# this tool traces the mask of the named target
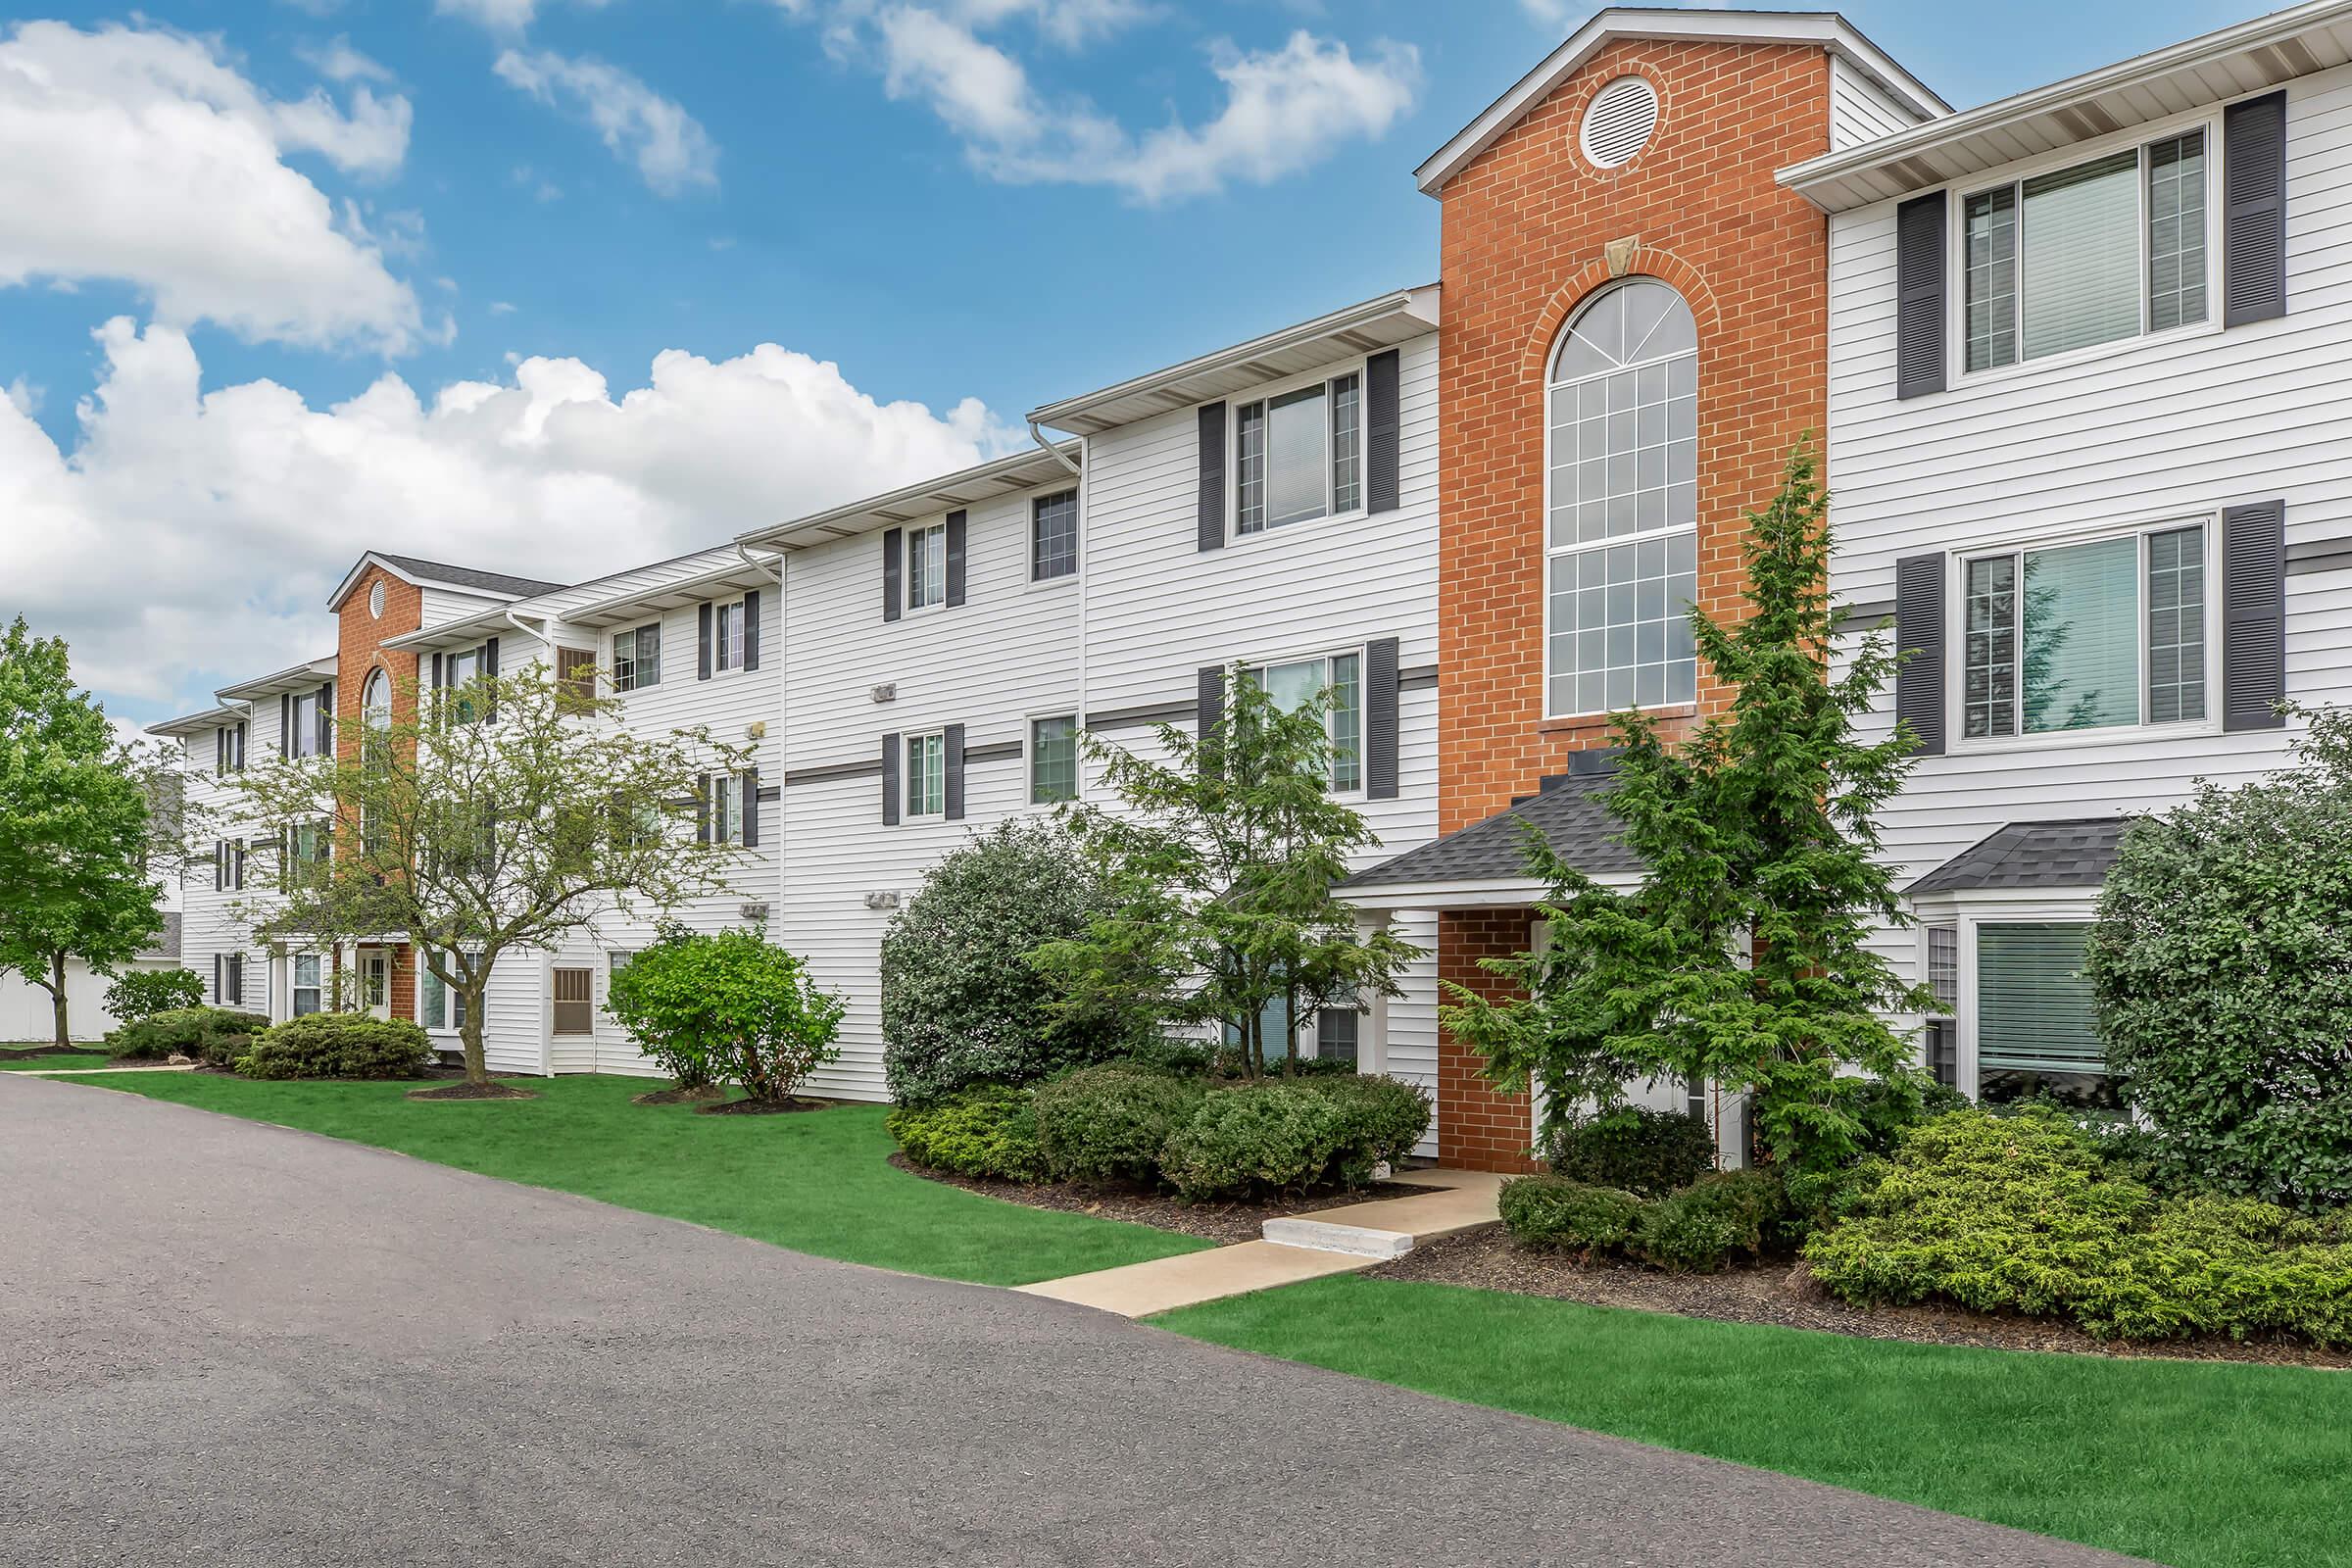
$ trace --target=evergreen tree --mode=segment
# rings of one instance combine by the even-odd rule
[[[150,947],[162,927],[157,885],[149,860],[150,817],[145,765],[117,741],[100,705],[72,685],[68,648],[62,639],[32,637],[21,616],[0,640],[0,973],[15,972],[50,993],[55,1045],[70,1045],[67,964],[76,959],[105,974]]]
[[[1907,730],[1865,744],[1853,730],[1895,667],[1883,628],[1863,638],[1839,671],[1833,663],[1837,619],[1826,589],[1832,540],[1810,450],[1799,446],[1772,502],[1748,515],[1742,613],[1720,620],[1691,609],[1697,654],[1731,699],[1678,745],[1640,711],[1613,716],[1624,749],[1604,803],[1645,869],[1641,886],[1625,894],[1601,887],[1537,841],[1529,862],[1550,886],[1547,950],[1487,964],[1526,997],[1493,1003],[1457,986],[1445,1021],[1487,1055],[1489,1076],[1509,1090],[1542,1080],[1553,1125],[1594,1102],[1605,1111],[1621,1105],[1629,1079],[1707,1079],[1753,1096],[1757,1135],[1777,1158],[1816,1165],[1851,1156],[1863,1136],[1856,1104],[1869,1075],[1913,1085],[1907,1041],[1881,1014],[1924,1009],[1929,1002],[1869,946],[1878,928],[1906,924],[1874,824],[1877,810],[1900,789],[1916,740]]]

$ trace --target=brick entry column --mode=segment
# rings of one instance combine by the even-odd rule
[[[1501,1095],[1480,1074],[1484,1057],[1441,1028],[1438,1053],[1440,1163],[1454,1168],[1522,1173],[1540,1168],[1528,1155],[1532,1138],[1532,1104],[1527,1095]],[[1526,909],[1442,911],[1439,918],[1438,956],[1440,980],[1495,999],[1509,994],[1509,989],[1499,978],[1479,966],[1482,958],[1510,956],[1527,950],[1534,911]]]

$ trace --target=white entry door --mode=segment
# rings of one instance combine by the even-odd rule
[[[368,1014],[379,1019],[388,1019],[390,1015],[389,1004],[390,955],[387,949],[376,948],[360,949],[358,957],[360,976],[362,1008]]]

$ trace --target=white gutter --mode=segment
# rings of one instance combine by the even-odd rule
[[[1081,467],[1056,446],[1041,429],[1038,421],[1033,418],[1028,421],[1028,429],[1034,441],[1075,477],[1083,477]]]

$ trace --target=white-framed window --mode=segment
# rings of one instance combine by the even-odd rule
[[[1080,752],[1077,721],[1074,715],[1056,715],[1031,719],[1029,749],[1030,803],[1049,804],[1072,801],[1078,799]]]
[[[289,1004],[291,1016],[302,1016],[321,1011],[323,1003],[323,992],[320,955],[315,954],[296,954],[289,959]]]
[[[1697,341],[1695,319],[1679,293],[1659,280],[1638,276],[1597,296],[1578,313],[1556,344],[1547,377],[1545,712],[1554,718],[1691,703],[1695,698],[1696,660],[1688,610],[1696,596]]]
[[[1032,504],[1031,554],[1031,581],[1045,581],[1075,574],[1079,564],[1079,509],[1077,492],[1073,489],[1035,499]]]
[[[1354,369],[1240,404],[1234,414],[1235,534],[1246,537],[1296,522],[1359,511],[1364,507],[1362,371]]]
[[[225,956],[223,963],[222,1003],[233,1005],[242,1005],[244,999],[244,954],[232,953]]]
[[[1330,701],[1324,712],[1330,740],[1330,779],[1335,793],[1362,789],[1363,729],[1362,656],[1353,651],[1300,660],[1274,662],[1243,668],[1244,677],[1259,682],[1274,704],[1285,711],[1297,711],[1328,691]]]
[[[742,808],[742,776],[731,772],[712,776],[710,781],[709,815],[711,844],[741,846],[744,841],[744,825]]]
[[[1973,372],[2207,321],[2216,204],[2210,201],[2210,127],[2200,124],[2137,145],[1960,196],[1963,367]]]
[[[916,611],[945,605],[947,583],[947,528],[944,522],[926,527],[906,529],[906,610]]]
[[[1922,1043],[1925,1063],[1939,1084],[1958,1087],[1959,941],[1959,927],[1945,923],[1921,926],[1924,960],[1923,966],[1928,988],[1934,995],[1936,1010],[1924,1020]]]
[[[319,753],[319,697],[316,689],[294,695],[289,706],[291,729],[287,739],[287,754],[294,758],[307,758]]]
[[[907,818],[944,815],[946,810],[946,752],[944,731],[905,737],[905,814]]]
[[[240,721],[220,727],[217,733],[216,773],[222,775],[243,771],[245,767],[247,725]]]
[[[2214,710],[2215,662],[2208,655],[2219,574],[2208,558],[2217,531],[2204,519],[2169,519],[2087,539],[1962,555],[1957,575],[1958,616],[1957,697],[1962,741],[2003,741],[2018,737],[2132,726],[2204,723]]]
[[[662,629],[659,620],[644,625],[615,632],[612,642],[612,667],[613,688],[619,694],[660,685],[662,676],[661,667]]]
[[[1920,911],[1923,968],[1941,1014],[1929,1013],[1922,1039],[1928,1064],[1940,1079],[1976,1099],[1992,1104],[2047,1096],[2076,1105],[2113,1107],[2119,1100],[2105,1067],[2091,989],[2084,971],[2087,939],[2096,921],[2097,891],[2087,888],[2025,893],[1969,892],[1934,901]]]
[[[420,953],[417,959],[418,975],[418,1008],[420,1024],[429,1031],[454,1032],[464,1029],[466,1019],[465,999],[462,993],[445,984],[433,974]],[[454,967],[454,955],[443,957],[445,965]]]
[[[739,669],[743,666],[746,651],[745,628],[745,605],[740,599],[731,603],[714,605],[712,616],[712,668],[714,672]]]

